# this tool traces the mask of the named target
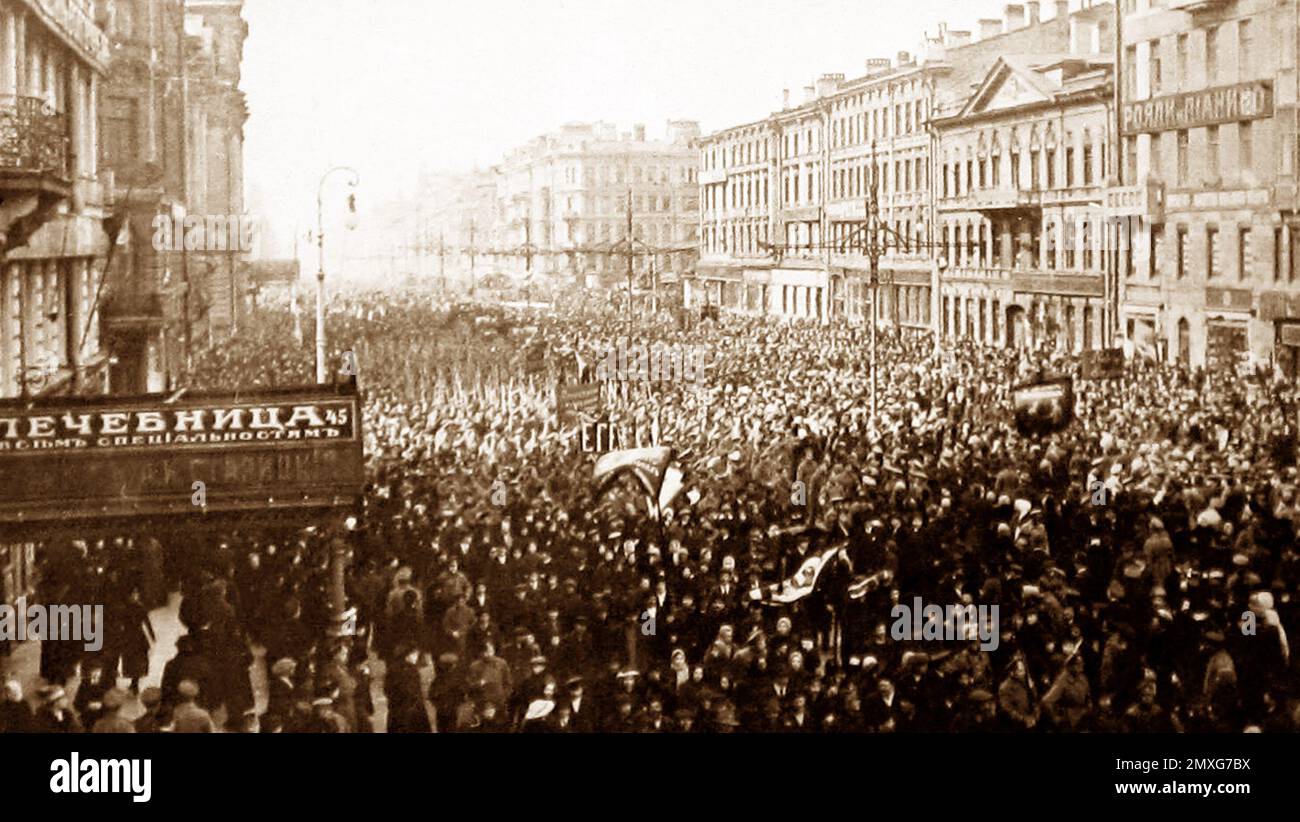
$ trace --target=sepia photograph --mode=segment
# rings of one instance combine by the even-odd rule
[[[1195,736],[1205,758],[1221,739],[1300,732],[1300,343],[1300,0],[788,0],[0,0],[0,732],[37,740],[59,734],[812,734],[1015,738]],[[1098,748],[1093,793],[1249,794],[1250,758],[1193,759],[1168,748]],[[117,792],[147,803],[165,749],[204,759],[203,747],[131,740],[131,763],[87,738],[55,744],[47,794]],[[251,758],[285,748],[251,743]]]

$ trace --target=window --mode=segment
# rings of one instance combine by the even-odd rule
[[[1252,34],[1251,21],[1247,19],[1239,22],[1238,27],[1238,59],[1239,79],[1244,81],[1251,76],[1251,64]]]
[[[1137,51],[1136,46],[1128,46],[1125,50],[1124,59],[1125,63],[1124,82],[1124,89],[1125,97],[1131,100],[1137,98]]]
[[[1254,149],[1254,138],[1253,125],[1249,120],[1239,123],[1238,130],[1239,160],[1239,168],[1243,175],[1253,171]]]
[[[1176,257],[1176,278],[1182,280],[1186,275],[1186,269],[1188,238],[1188,231],[1186,225],[1180,225],[1177,229],[1177,238],[1175,251]]]
[[[1083,149],[1083,185],[1091,185],[1093,181],[1093,149],[1090,143],[1085,142]]]
[[[1031,190],[1037,190],[1040,188],[1040,151],[1037,149],[1032,149],[1030,153],[1031,181]]]
[[[1056,150],[1053,148],[1048,148],[1045,153],[1046,159],[1046,180],[1047,188],[1052,189],[1056,187]]]
[[[1011,184],[1013,189],[1020,189],[1020,153],[1013,151],[1010,156],[1011,166]]]
[[[1206,85],[1212,85],[1217,80],[1218,72],[1218,27],[1211,27],[1206,30],[1205,60],[1206,72]]]
[[[1207,226],[1206,233],[1206,271],[1208,279],[1214,279],[1220,274],[1220,268],[1218,264],[1219,229],[1214,226]]]
[[[1000,187],[1000,178],[1001,158],[1000,154],[995,152],[991,158],[991,186],[996,189]]]
[[[1073,146],[1068,146],[1065,150],[1065,184],[1067,188],[1073,187],[1075,179],[1075,151]]]
[[[1188,185],[1189,169],[1189,130],[1180,130],[1177,135],[1177,185],[1184,186]]]
[[[1206,130],[1207,142],[1206,167],[1206,183],[1216,182],[1221,178],[1220,157],[1220,131],[1218,126],[1208,126]]]
[[[1125,166],[1126,181],[1130,184],[1137,183],[1138,172],[1137,139],[1133,137],[1124,138]]]
[[[1157,95],[1163,86],[1162,65],[1160,54],[1160,40],[1152,40],[1149,44],[1150,51],[1149,64],[1150,69],[1149,80],[1150,87],[1149,92],[1151,96]]]
[[[1250,248],[1250,229],[1246,227],[1241,227],[1238,231],[1238,279],[1243,281],[1249,278],[1250,260],[1249,254]]]
[[[1150,151],[1148,175],[1160,180],[1163,176],[1163,165],[1162,144],[1161,135],[1157,132],[1150,135]]]
[[[1188,61],[1189,35],[1185,33],[1177,36],[1177,81],[1181,87],[1185,88],[1189,85],[1188,80]]]
[[[1153,278],[1159,275],[1158,261],[1164,250],[1164,225],[1159,224],[1151,226],[1149,234],[1149,243],[1148,266],[1149,277]]]
[[[1283,233],[1282,228],[1278,227],[1273,229],[1273,282],[1280,282],[1282,278],[1284,246],[1283,245]]]

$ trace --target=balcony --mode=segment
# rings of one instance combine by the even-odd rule
[[[108,38],[98,26],[92,14],[92,3],[88,0],[22,0],[35,17],[69,47],[77,52],[81,58],[102,70],[108,65],[111,57]]]
[[[109,293],[101,304],[100,315],[107,328],[115,330],[134,328],[140,329],[161,328],[164,320],[163,296],[157,292],[122,291]]]
[[[1210,10],[1216,7],[1223,6],[1234,0],[1168,0],[1168,8],[1172,10],[1179,10],[1192,12]]]
[[[13,190],[13,182],[28,181],[30,185],[18,184],[17,188],[41,188],[51,178],[57,181],[60,193],[70,193],[69,137],[66,116],[53,111],[42,98],[0,96],[0,178],[4,178],[5,188]]]

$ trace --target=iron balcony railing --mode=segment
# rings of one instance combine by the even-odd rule
[[[65,180],[69,179],[69,140],[66,115],[56,112],[44,99],[35,97],[17,97],[0,95],[0,171],[15,171],[55,175]]]

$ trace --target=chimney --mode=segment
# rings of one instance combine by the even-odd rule
[[[1063,19],[1069,16],[1069,0],[1055,0],[1055,17]]]
[[[638,142],[644,142],[646,138],[646,128],[644,124],[635,124],[633,127],[633,139]]]
[[[805,104],[813,102],[816,98],[816,85],[808,85],[804,87],[804,92],[803,103]]]
[[[1005,31],[1010,32],[1022,28],[1024,24],[1024,6],[1020,4],[1009,4],[1005,6],[1004,16],[1005,24]]]
[[[891,68],[891,61],[887,58],[869,58],[866,62],[866,71],[868,76],[871,76],[882,73],[887,73]]]
[[[950,30],[947,31],[948,39],[945,45],[951,48],[959,48],[967,45],[971,43],[971,33],[967,30]]]
[[[982,41],[995,37],[1002,33],[1002,20],[995,18],[986,18],[978,20],[979,30],[979,39]]]
[[[782,94],[782,109],[785,110],[790,108],[790,88],[784,88]]]
[[[828,96],[837,91],[844,78],[843,73],[836,73],[832,74],[823,74],[816,82],[815,88],[817,97],[823,97]]]
[[[1029,0],[1025,3],[1026,9],[1026,26],[1032,26],[1038,25],[1040,21],[1040,4],[1039,0]]]
[[[911,66],[914,62],[911,54],[906,51],[899,51],[897,55],[897,66],[902,67]]]

